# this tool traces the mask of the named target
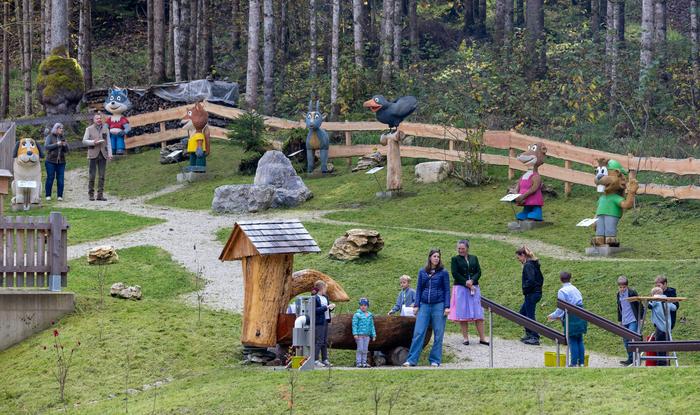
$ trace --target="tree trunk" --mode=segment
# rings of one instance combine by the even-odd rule
[[[417,16],[417,0],[409,0],[408,14],[409,22],[409,36],[410,40],[411,60],[412,63],[417,63],[419,54],[419,46]]]
[[[5,118],[7,117],[9,110],[9,83],[10,79],[9,64],[9,33],[8,29],[10,20],[9,17],[10,11],[9,6],[9,2],[3,0],[2,4],[3,16],[3,27],[7,29],[2,31],[2,85],[0,95],[0,117]]]
[[[515,23],[516,27],[521,27],[523,26],[525,21],[524,12],[524,0],[516,0],[515,19]]]
[[[510,52],[511,45],[511,41],[513,34],[513,0],[506,0],[504,4],[504,26],[503,43],[506,54],[507,57]],[[507,62],[509,60],[508,58],[503,62]]]
[[[51,0],[51,38],[50,49],[52,50],[59,46],[65,46],[68,51],[69,48],[69,34],[68,30],[69,28],[68,21],[69,23],[68,0]]]
[[[615,13],[617,17],[616,22],[617,27],[616,31],[619,44],[618,47],[622,45],[625,41],[625,30],[626,26],[625,11],[625,1],[617,1],[617,9],[618,9]]]
[[[172,9],[171,14],[172,18],[171,22],[172,28],[173,67],[175,81],[179,82],[183,80],[183,75],[182,71],[183,67],[183,50],[182,45],[181,22],[180,23],[181,17],[180,0],[172,0],[171,5]]]
[[[147,0],[147,37],[148,59],[148,69],[149,77],[152,77],[153,71],[154,47],[154,41],[153,36],[154,32],[153,21],[153,0]]]
[[[43,43],[42,45],[44,58],[48,57],[51,51],[51,1],[43,1],[43,28],[44,30]]]
[[[654,18],[654,9],[653,0],[642,0],[642,12],[641,35],[640,64],[640,87],[645,88],[647,80],[648,72],[652,65],[653,57],[653,40]]]
[[[263,16],[264,38],[263,66],[264,70],[263,89],[264,95],[263,112],[267,115],[272,115],[274,111],[273,92],[274,52],[273,38],[274,36],[274,19],[273,0],[263,0]]]
[[[316,90],[315,81],[317,77],[317,34],[316,25],[317,21],[316,4],[316,0],[309,0],[309,37],[310,59],[310,77],[314,83],[313,87],[314,93]]]
[[[249,0],[249,7],[248,32],[247,62],[246,91],[246,102],[249,109],[256,109],[258,102],[258,93],[257,89],[259,73],[259,62],[258,58],[259,50],[260,5],[259,0]]]
[[[197,56],[199,45],[198,37],[199,35],[199,9],[197,0],[190,0],[190,35],[188,41],[187,59],[188,79],[192,80],[197,78]]]
[[[18,25],[17,30],[19,42],[21,58],[21,65],[23,78],[24,94],[24,116],[32,114],[31,85],[31,40],[29,34],[27,10],[29,2],[28,0],[15,0],[15,12]]]
[[[606,69],[609,85],[609,112],[611,117],[615,117],[616,111],[617,83],[618,42],[619,42],[617,34],[618,24],[617,14],[619,11],[615,0],[608,0],[607,5],[606,24],[607,28],[606,33]]]
[[[475,6],[475,29],[474,33],[475,37],[480,38],[486,37],[487,33],[486,28],[486,15],[487,11],[486,6],[486,0],[474,0]]]
[[[151,82],[156,84],[165,81],[165,48],[164,1],[166,0],[153,0],[153,45],[153,52],[154,56],[153,61],[153,72],[151,78]]]
[[[168,37],[167,41],[168,47],[168,52],[166,62],[166,75],[169,80],[172,80],[174,76],[174,26],[173,2],[176,0],[171,0],[169,9],[168,20]]]
[[[600,15],[599,11],[600,5],[600,0],[591,0],[590,24],[591,33],[595,39],[600,29]]]
[[[280,1],[280,10],[278,44],[277,50],[279,50],[279,67],[283,76],[288,59],[290,46],[289,41],[290,32],[288,18],[288,11],[289,3],[285,1]]]
[[[698,4],[697,0],[690,0],[690,23],[691,53],[691,60],[693,72],[693,79],[694,87],[696,90],[698,86],[700,70],[699,59],[699,45],[698,14]]]
[[[362,68],[364,65],[364,50],[363,39],[362,4],[362,0],[353,0],[353,29],[354,51],[354,60],[357,68]],[[335,0],[334,1],[335,6]]]
[[[213,64],[213,44],[211,0],[202,0],[201,20],[202,30],[202,53],[201,72],[202,78],[211,75]]]
[[[666,0],[655,0],[654,11],[654,42],[656,49],[657,56],[660,56],[665,49],[667,26],[667,13]]]
[[[84,80],[84,87],[85,91],[91,90],[93,85],[92,72],[92,43],[91,0],[81,0],[79,30],[78,60],[83,70]]]
[[[394,6],[393,2],[397,0],[384,0],[384,4],[382,20],[381,52],[382,67],[381,82],[384,87],[388,86],[391,80],[392,58],[392,41],[393,29],[392,27]]]
[[[503,45],[504,38],[505,14],[505,3],[509,0],[496,0],[496,10],[494,26],[494,42],[498,50],[502,49]]]
[[[546,64],[546,46],[544,32],[544,9],[543,0],[527,0],[526,22],[527,40],[526,46],[527,56],[531,57],[528,67],[527,76],[528,80],[540,79],[544,77],[547,71]]]
[[[188,64],[189,55],[188,51],[190,34],[190,11],[190,0],[180,0],[180,18],[179,22],[180,42],[179,41],[180,56],[181,76],[183,80],[190,79],[188,75],[189,71]]]
[[[340,0],[332,0],[332,34],[331,49],[332,53],[331,62],[331,87],[330,92],[331,110],[330,121],[337,121],[339,110],[337,100],[338,102],[338,91],[339,47],[340,15]]]
[[[231,33],[232,49],[237,51],[240,47],[240,0],[232,0],[232,9],[231,30],[230,28]],[[286,7],[286,1],[282,1],[283,7]]]
[[[402,25],[403,21],[402,10],[402,0],[394,0],[393,27],[393,67],[394,71],[398,72],[400,68],[401,54],[402,38]]]

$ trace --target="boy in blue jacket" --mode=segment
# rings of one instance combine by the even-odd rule
[[[359,308],[354,315],[352,321],[352,332],[357,345],[356,356],[356,367],[366,368],[370,367],[367,362],[368,348],[370,337],[374,342],[376,339],[376,333],[373,314],[368,311],[369,303],[368,299],[363,297],[359,301]]]

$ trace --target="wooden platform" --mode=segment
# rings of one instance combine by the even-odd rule
[[[600,246],[597,247],[589,247],[585,249],[585,254],[589,256],[602,256],[606,257],[613,256],[622,252],[629,251],[633,249],[629,247],[620,247]]]
[[[544,227],[549,226],[553,224],[552,222],[527,220],[525,221],[518,220],[518,221],[508,223],[508,230],[512,231],[517,232],[527,231]]]

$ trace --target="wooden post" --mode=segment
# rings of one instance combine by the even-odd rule
[[[516,158],[516,153],[515,149],[511,148],[509,150],[509,165],[511,161],[511,160]],[[508,179],[511,180],[515,177],[515,169],[509,167],[508,170]]]
[[[61,235],[63,216],[58,212],[51,212],[49,216],[50,225],[49,258],[50,264],[49,287],[50,291],[61,291]]]
[[[450,139],[448,142],[448,147],[449,151],[454,151],[454,141]]]
[[[352,146],[352,132],[346,130],[345,135],[345,145],[348,146]],[[352,157],[348,157],[347,162],[348,166],[348,170],[352,168]],[[347,120],[344,121],[347,123]]]
[[[567,181],[564,185],[564,190],[565,196],[569,196],[571,192],[572,188],[572,183]],[[570,160],[565,160],[564,166],[565,168],[570,170],[572,166],[572,164]],[[571,145],[571,141],[567,140],[564,142],[569,145]]]
[[[387,158],[387,192],[397,192],[401,190],[401,166],[400,143],[405,134],[401,131],[397,131],[392,134],[382,134],[379,142],[383,145],[388,145]]]
[[[164,132],[166,131],[166,126],[165,122],[160,122],[159,127],[159,132],[163,133]],[[161,141],[161,148],[164,149],[165,149],[166,145],[166,141]],[[159,107],[159,112],[163,110],[163,108],[161,107]]]

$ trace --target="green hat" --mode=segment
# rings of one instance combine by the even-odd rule
[[[610,159],[607,164],[608,171],[609,170],[618,170],[624,174],[628,173],[626,169],[621,165],[621,163],[616,160]]]

